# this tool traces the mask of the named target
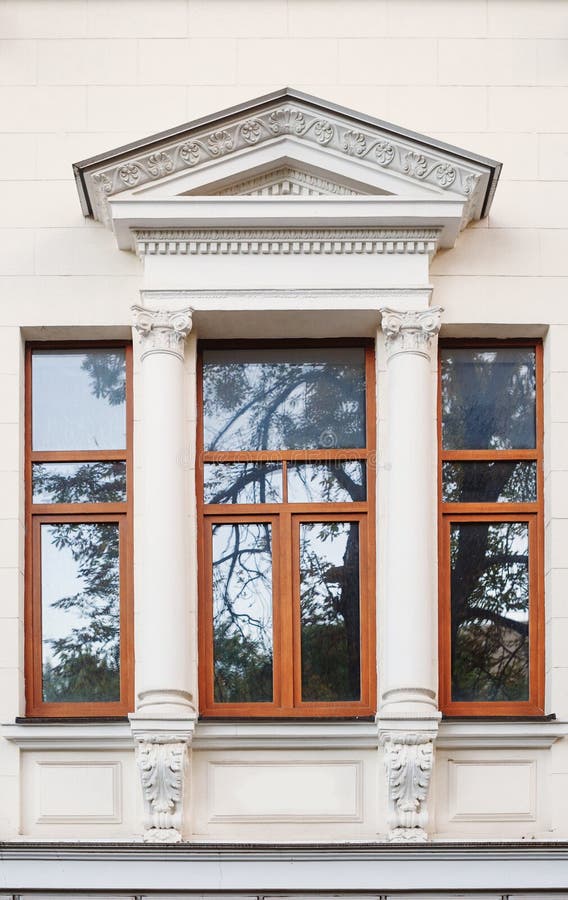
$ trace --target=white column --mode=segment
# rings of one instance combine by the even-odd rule
[[[426,804],[432,761],[433,742],[439,717],[436,699],[436,627],[437,609],[434,577],[437,548],[435,502],[436,483],[434,461],[436,443],[434,394],[432,390],[430,352],[432,340],[439,330],[441,309],[434,308],[418,311],[381,310],[387,355],[387,428],[388,432],[387,485],[387,504],[386,596],[384,630],[384,654],[378,719],[381,742],[384,748],[389,792],[390,840],[426,840]]]
[[[141,340],[142,386],[142,421],[139,450],[142,461],[143,520],[141,554],[142,574],[136,595],[137,631],[137,710],[130,718],[135,740],[145,806],[145,839],[151,841],[179,841],[181,837],[185,773],[188,767],[187,753],[196,719],[191,689],[190,640],[187,564],[188,555],[184,479],[184,403],[183,376],[184,342],[192,326],[191,310],[154,310],[134,306],[134,326]]]

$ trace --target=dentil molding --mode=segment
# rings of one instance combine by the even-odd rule
[[[311,255],[426,254],[431,257],[436,253],[441,228],[420,229],[402,228],[362,229],[267,229],[188,229],[134,230],[136,250],[139,256],[154,255]]]
[[[384,307],[381,311],[381,325],[385,338],[387,356],[389,360],[400,353],[409,353],[422,356],[429,360],[432,340],[440,331],[442,307],[434,307],[420,311],[402,311]]]
[[[133,316],[133,324],[140,337],[142,345],[141,360],[154,353],[159,353],[173,355],[183,361],[185,340],[192,328],[192,310],[188,308],[171,311],[150,309],[135,304],[132,308]]]
[[[343,196],[354,196],[362,194],[363,192],[334,180],[287,166],[275,169],[257,176],[249,178],[216,191],[212,189],[199,191],[195,193],[214,194],[221,196],[232,196],[236,195],[253,196],[326,196],[336,195]]]
[[[389,832],[386,838],[392,842],[423,842],[428,839],[426,829],[428,821],[427,800],[433,764],[433,736],[427,732],[398,732],[382,732],[380,742],[384,749],[384,755],[388,794],[388,814]]]

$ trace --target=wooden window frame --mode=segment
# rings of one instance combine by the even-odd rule
[[[133,542],[132,529],[133,488],[132,445],[133,404],[132,393],[132,344],[126,341],[27,342],[25,361],[25,627],[26,717],[77,718],[125,717],[133,707],[134,691],[134,673],[132,571]],[[120,615],[120,700],[111,702],[43,702],[42,665],[42,628],[40,531],[42,524],[93,523],[117,523],[119,528]],[[82,351],[92,349],[124,349],[126,373],[126,446],[125,450],[79,451],[33,451],[32,436],[32,355],[35,350],[69,350]],[[100,461],[124,461],[126,465],[126,501],[106,503],[33,503],[32,465],[41,462],[95,462]]]
[[[202,717],[229,718],[363,718],[373,715],[376,707],[375,624],[375,481],[376,386],[374,344],[368,339],[349,340],[223,341],[203,341],[198,344],[197,393],[197,454],[196,477],[198,520],[199,627],[198,632],[200,713]],[[292,349],[351,347],[365,350],[366,426],[366,447],[362,449],[265,451],[205,451],[203,436],[203,351],[211,349]],[[360,583],[361,695],[360,701],[312,702],[300,701],[301,681],[299,585],[299,546],[297,539],[300,522],[360,521],[359,558]],[[273,560],[273,675],[274,694],[272,702],[221,703],[214,701],[211,526],[220,523],[272,522],[273,532]],[[214,462],[269,462],[282,461],[283,502],[264,504],[204,504],[204,464]],[[287,462],[339,462],[362,459],[366,464],[366,502],[287,503]]]
[[[473,349],[528,348],[535,350],[536,412],[536,445],[534,449],[508,450],[444,450],[442,444],[442,352],[438,356],[438,480],[439,608],[439,702],[443,715],[449,717],[503,717],[544,716],[544,683],[545,661],[544,634],[544,519],[543,420],[543,363],[542,342],[538,340],[454,340],[439,341],[439,350],[463,348]],[[453,701],[451,693],[452,682],[451,661],[451,603],[450,532],[452,523],[475,523],[480,522],[502,523],[507,522],[527,522],[529,526],[529,698],[525,701]],[[507,462],[535,461],[537,471],[537,500],[529,503],[490,502],[460,503],[444,502],[442,474],[444,462]]]

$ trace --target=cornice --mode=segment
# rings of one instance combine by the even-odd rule
[[[223,196],[243,195],[252,196],[287,196],[291,195],[304,196],[354,196],[361,195],[363,191],[355,189],[337,181],[304,171],[300,169],[288,166],[275,169],[230,185],[217,191],[211,190],[196,191],[197,193],[212,194]]]
[[[118,159],[97,165],[92,161],[76,164],[75,170],[81,184],[85,184],[93,217],[106,224],[110,222],[108,199],[122,192],[153,183],[181,172],[197,169],[230,155],[286,137],[330,151],[332,155],[359,160],[374,169],[391,172],[412,182],[429,185],[438,193],[452,192],[467,199],[464,222],[481,217],[488,182],[495,169],[472,157],[470,162],[421,136],[418,142],[408,133],[403,136],[370,120],[355,123],[352,118],[342,117],[340,112],[322,115],[320,109],[309,103],[290,99],[290,102],[259,107],[253,115],[249,110],[230,119],[200,127],[189,128],[174,138],[165,137],[161,145],[151,140],[151,153],[139,147],[123,153]],[[482,179],[484,189],[478,189]]]
[[[431,257],[435,254],[441,229],[434,228],[426,229],[271,229],[266,229],[134,230],[137,255],[260,255],[364,254],[427,254]]]

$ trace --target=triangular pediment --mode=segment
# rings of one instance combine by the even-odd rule
[[[208,185],[193,192],[198,195],[235,196],[268,196],[272,197],[315,196],[352,196],[363,195],[370,192],[362,187],[358,189],[336,178],[327,177],[295,167],[289,165],[276,168],[260,174],[237,181],[225,186]],[[385,193],[377,189],[375,193]]]
[[[500,169],[499,163],[288,88],[79,163],[74,167],[84,213],[123,232],[121,247],[126,246],[125,229],[136,227],[136,221],[161,223],[161,227],[181,227],[186,221],[206,227],[215,216],[244,225],[272,202],[279,203],[270,220],[276,225],[283,210],[300,225],[308,203],[321,205],[311,210],[311,219],[324,223],[335,216],[349,221],[348,208],[366,210],[351,217],[354,223],[366,219],[399,225],[406,218],[401,204],[419,204],[419,210],[408,214],[408,224],[439,224],[443,229],[450,220],[456,223],[448,240],[450,245],[460,227],[487,214]],[[216,200],[215,213],[207,206],[208,200]],[[296,213],[290,213],[290,204],[297,200]],[[332,214],[330,203],[340,204]]]

